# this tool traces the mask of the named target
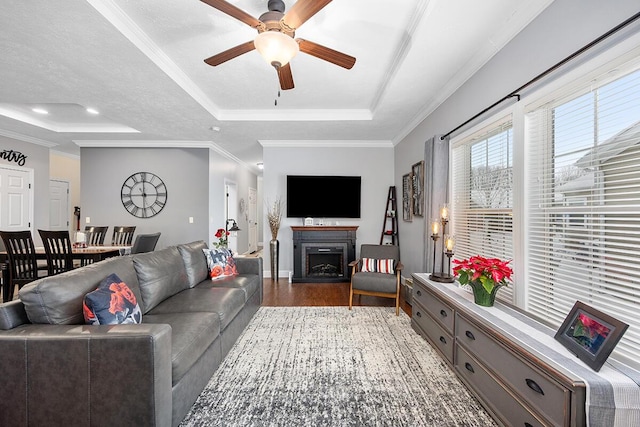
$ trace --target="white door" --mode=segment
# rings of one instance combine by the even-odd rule
[[[31,229],[31,190],[32,172],[25,170],[16,169],[4,167],[0,167],[0,230],[7,231],[21,231]]]
[[[256,252],[258,248],[257,243],[258,239],[257,226],[257,190],[249,187],[248,194],[247,221],[248,225],[248,252],[252,253]]]
[[[69,229],[69,182],[57,180],[50,180],[49,205],[50,218],[49,229],[63,231]]]

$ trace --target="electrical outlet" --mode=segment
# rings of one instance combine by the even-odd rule
[[[90,223],[90,217],[86,217],[85,219],[85,223],[88,224]]]
[[[194,223],[194,219],[193,217],[189,217],[188,220],[190,224],[193,224]]]

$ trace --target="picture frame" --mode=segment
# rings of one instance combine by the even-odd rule
[[[424,161],[416,162],[412,167],[412,196],[413,200],[412,209],[413,215],[420,217],[423,217],[424,205]]]
[[[598,372],[609,356],[627,329],[629,325],[580,301],[576,302],[556,333],[554,338],[595,371]]]
[[[403,220],[407,222],[412,222],[412,207],[413,203],[412,190],[412,180],[411,173],[409,173],[402,176],[402,186],[403,196],[402,200],[403,204]]]

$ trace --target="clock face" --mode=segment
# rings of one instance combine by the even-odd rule
[[[121,191],[121,198],[124,208],[132,215],[139,218],[149,218],[158,214],[165,206],[167,199],[167,190],[163,181],[155,174],[148,172],[137,172],[128,177],[123,184]]]

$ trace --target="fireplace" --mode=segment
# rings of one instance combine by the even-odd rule
[[[294,268],[292,282],[344,282],[350,280],[350,271],[348,264],[355,259],[355,250],[356,240],[355,235],[357,227],[345,226],[304,226],[300,227],[292,227],[294,248]]]
[[[329,278],[333,279],[340,278],[344,278],[347,269],[345,261],[345,255],[347,252],[347,245],[343,243],[338,245],[330,244],[321,245],[317,244],[303,244],[304,258],[302,268],[305,277],[310,278]]]

